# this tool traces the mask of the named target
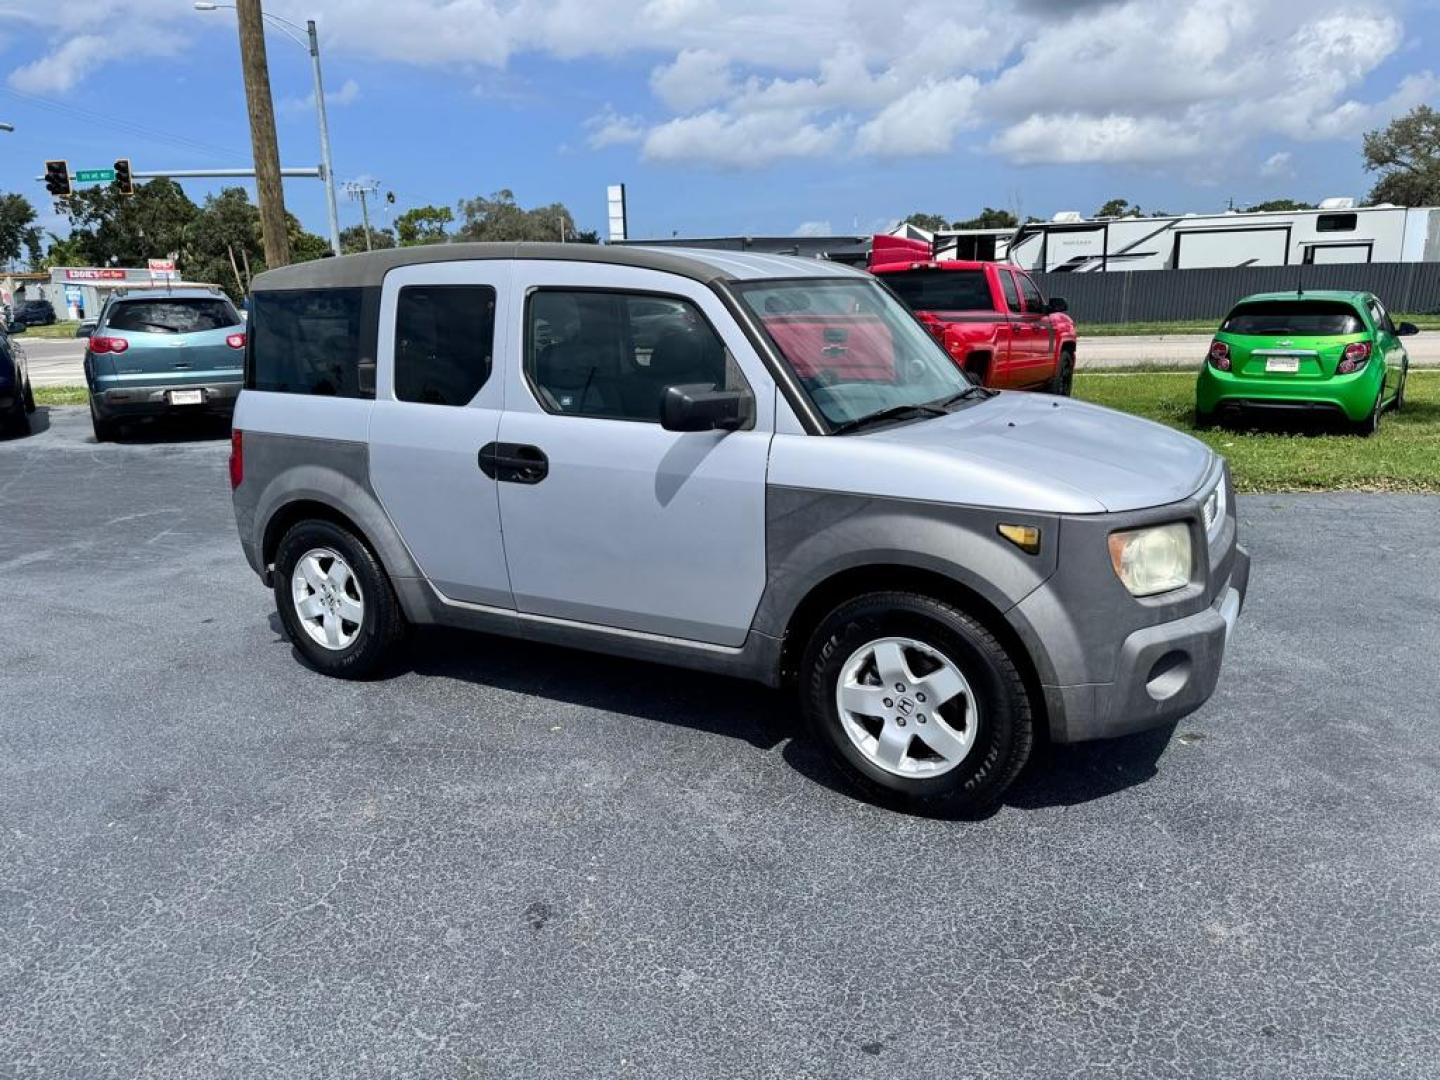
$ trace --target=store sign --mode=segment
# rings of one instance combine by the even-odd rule
[[[162,280],[167,281],[173,280],[176,275],[175,261],[171,259],[152,259],[148,259],[148,270],[152,281]]]
[[[122,269],[96,268],[65,269],[65,279],[72,281],[126,281],[126,272]]]

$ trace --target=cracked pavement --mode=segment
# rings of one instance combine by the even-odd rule
[[[788,698],[727,680],[462,633],[422,634],[403,673],[369,685],[333,682],[302,668],[278,633],[270,597],[243,563],[230,514],[223,441],[214,430],[156,430],[121,445],[94,446],[83,408],[39,414],[36,436],[0,445],[0,1077],[664,1077],[830,1078],[1081,1077],[1430,1078],[1440,1069],[1440,760],[1434,732],[1440,688],[1440,498],[1349,494],[1242,497],[1241,532],[1256,561],[1252,590],[1215,700],[1171,733],[1049,751],[990,819],[957,823],[900,816],[853,799],[794,730]]]

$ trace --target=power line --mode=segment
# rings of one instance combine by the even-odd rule
[[[163,143],[211,157],[232,160],[245,156],[238,151],[173,133],[167,132],[128,120],[81,107],[64,103],[0,85],[0,93],[32,106],[94,123],[102,123],[120,132]]]

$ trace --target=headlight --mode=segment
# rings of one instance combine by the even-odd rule
[[[1149,596],[1182,587],[1190,581],[1193,567],[1190,529],[1185,523],[1176,522],[1166,525],[1113,533],[1108,538],[1109,551],[1115,572],[1127,589],[1135,596]]]

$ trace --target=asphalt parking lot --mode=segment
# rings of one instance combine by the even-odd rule
[[[33,437],[0,444],[0,1077],[818,1077],[1435,1077],[1440,1069],[1440,664],[1440,497],[1365,495],[1244,497],[1241,532],[1256,561],[1251,596],[1215,700],[1171,733],[1049,752],[990,819],[974,822],[908,818],[852,799],[793,728],[787,698],[727,680],[446,631],[420,636],[409,669],[379,684],[333,682],[302,668],[277,630],[270,598],[242,561],[230,514],[222,432],[152,429],[123,444],[94,445],[83,408],[41,410]]]

